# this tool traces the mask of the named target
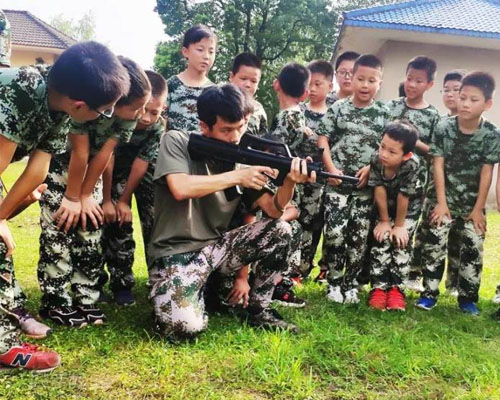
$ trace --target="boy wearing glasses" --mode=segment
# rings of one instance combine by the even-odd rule
[[[336,80],[339,90],[331,95],[327,97],[327,104],[330,106],[337,100],[346,98],[351,96],[353,91],[352,86],[352,81],[354,64],[356,60],[360,55],[359,53],[352,51],[346,51],[339,56],[336,60],[335,65],[335,76]]]
[[[128,93],[119,99],[113,111],[111,107],[103,111],[97,120],[89,123],[73,123],[70,128],[70,140],[71,150],[56,156],[51,162],[46,182],[48,186],[40,199],[41,213],[40,257],[38,265],[38,279],[43,294],[40,315],[57,323],[71,327],[82,327],[88,324],[104,324],[107,318],[95,305],[99,296],[99,288],[98,281],[103,269],[101,241],[101,227],[103,223],[101,175],[109,161],[118,141],[128,142],[151,94],[151,87],[148,79],[143,70],[133,61],[124,57],[119,57],[119,61],[128,73],[130,84]],[[65,203],[76,209],[81,208],[80,218],[71,214],[63,205]]]

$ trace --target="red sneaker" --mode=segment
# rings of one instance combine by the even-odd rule
[[[14,346],[7,352],[3,354],[0,354],[0,366],[15,368],[22,368],[39,373],[49,372],[59,366],[61,361],[59,355],[54,351],[37,347],[39,346],[24,343],[20,346]]]
[[[370,294],[369,301],[369,306],[372,308],[377,309],[382,311],[386,311],[385,310],[387,306],[387,293],[383,290],[379,288],[377,288],[372,290]]]
[[[406,304],[404,295],[400,290],[399,288],[395,287],[394,287],[389,290],[387,298],[387,310],[405,311]]]

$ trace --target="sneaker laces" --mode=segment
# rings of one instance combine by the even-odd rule
[[[11,312],[17,316],[18,316],[20,321],[29,320],[27,319],[35,318],[23,307],[18,307],[14,309]]]
[[[22,343],[22,345],[21,347],[25,350],[32,352],[42,351],[46,351],[45,349],[41,348],[38,346],[34,344],[26,343]]]

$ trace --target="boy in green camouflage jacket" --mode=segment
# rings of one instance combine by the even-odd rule
[[[416,306],[427,311],[435,307],[439,294],[439,284],[444,271],[444,259],[447,253],[448,237],[449,231],[453,228],[460,232],[459,242],[460,256],[458,296],[459,308],[466,313],[478,315],[477,301],[483,262],[483,245],[486,226],[485,205],[488,191],[491,184],[493,167],[499,160],[500,148],[500,136],[497,128],[482,117],[483,112],[491,108],[495,83],[491,75],[481,72],[473,72],[463,77],[458,104],[458,116],[445,119],[438,124],[429,153],[433,156],[433,180],[430,184],[424,206],[422,229],[422,256],[424,290]]]
[[[326,188],[325,207],[325,225],[324,230],[325,254],[324,259],[329,265],[328,284],[328,300],[339,303],[359,303],[357,278],[362,268],[362,262],[367,246],[373,201],[372,189],[366,187],[370,169],[369,163],[372,153],[377,150],[384,128],[390,117],[387,108],[382,102],[374,100],[382,81],[382,65],[379,59],[372,55],[363,55],[357,59],[354,66],[353,87],[353,97],[338,101],[327,111],[318,128],[318,146],[324,148],[323,159],[327,171],[336,174],[355,175],[361,180],[356,188],[341,184],[341,180],[331,180]]]

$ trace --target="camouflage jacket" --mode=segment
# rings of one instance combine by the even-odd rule
[[[28,67],[0,69],[0,134],[18,145],[18,148],[27,154],[33,150],[38,149],[51,154],[56,154],[65,151],[69,122],[69,116],[62,112],[54,112],[49,109],[48,100],[47,80],[49,68],[42,66]]]
[[[267,119],[267,115],[261,103],[254,99],[254,106],[255,108],[253,113],[250,117],[248,124],[247,130],[246,132],[255,136],[262,137],[268,132]]]
[[[300,106],[305,118],[306,122],[306,126],[310,128],[314,133],[314,135],[307,139],[308,151],[307,155],[311,155],[314,161],[322,161],[321,157],[319,156],[317,142],[318,136],[316,132],[321,121],[325,114],[325,113],[316,112],[309,109],[306,103],[301,103]]]
[[[397,199],[399,192],[409,198],[409,203],[406,216],[409,218],[418,219],[421,213],[423,193],[423,185],[419,178],[420,162],[418,156],[414,155],[407,161],[402,164],[395,176],[389,179],[384,177],[384,168],[381,163],[377,151],[372,155],[370,164],[371,168],[368,186],[372,187],[381,186],[385,187],[387,194],[387,200],[389,215],[391,218],[395,218],[397,209]]]
[[[177,130],[187,132],[199,132],[199,122],[196,105],[199,96],[204,88],[213,85],[213,83],[209,81],[204,87],[191,87],[187,86],[176,76],[172,76],[167,81],[168,89],[167,108],[166,113],[168,130]]]
[[[142,130],[136,129],[133,133],[129,142],[127,143],[119,143],[115,151],[115,158],[113,174],[114,178],[127,178],[135,158],[139,158],[149,163],[154,166],[157,158],[159,145],[162,136],[165,131],[165,121],[161,118],[157,123],[146,129]]]
[[[388,110],[382,102],[374,101],[370,106],[362,108],[355,107],[351,99],[347,98],[336,102],[327,112],[319,124],[317,133],[328,138],[333,162],[336,168],[342,170],[345,174],[354,176],[362,167],[369,165],[371,156],[378,148],[385,125],[390,119]],[[339,187],[340,191],[344,184]]]
[[[0,8],[0,65],[10,67],[11,49],[11,30],[9,22],[6,17],[2,10]]]
[[[406,120],[416,127],[419,132],[419,140],[428,145],[432,142],[433,133],[436,126],[440,119],[439,111],[434,106],[430,105],[424,109],[414,109],[407,106],[404,96],[386,103],[392,119]]]
[[[430,154],[435,157],[444,157],[445,190],[447,203],[453,217],[459,216],[466,217],[470,214],[475,204],[479,189],[481,167],[485,164],[494,164],[499,161],[500,149],[500,133],[496,126],[484,119],[477,131],[472,134],[463,134],[459,129],[457,117],[451,117],[441,121],[436,127],[434,139],[431,145]],[[437,202],[435,187],[431,180],[427,196],[433,203]]]

